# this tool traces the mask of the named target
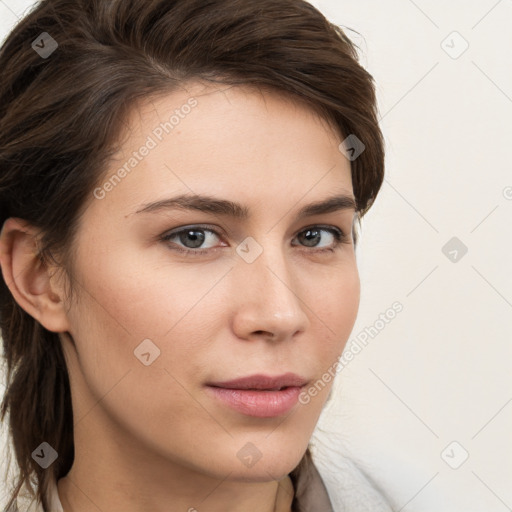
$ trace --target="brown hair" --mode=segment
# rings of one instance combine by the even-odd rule
[[[384,179],[384,141],[378,125],[374,83],[371,75],[359,64],[356,48],[340,27],[332,24],[317,10],[304,0],[42,0],[13,28],[0,50],[0,227],[8,217],[18,217],[37,227],[41,234],[41,258],[61,253],[63,268],[71,269],[73,243],[80,217],[95,186],[107,171],[106,167],[130,109],[138,99],[172,92],[189,80],[201,80],[229,85],[247,85],[270,88],[308,104],[344,136],[354,135],[365,144],[365,151],[351,163],[352,181],[358,208],[358,220],[371,208]],[[31,482],[37,486],[36,495],[48,512],[48,484],[68,474],[74,459],[72,402],[66,364],[58,334],[47,330],[17,304],[3,279],[0,279],[0,323],[7,374],[7,388],[1,407],[1,421],[9,411],[9,431],[19,471],[7,507],[11,507],[24,483],[32,492]],[[33,460],[31,453],[45,440],[58,452],[58,459],[46,470]],[[300,465],[291,474],[294,482],[310,462],[309,447]],[[58,45],[51,54],[42,55],[34,44],[45,38],[38,48],[52,49],[49,38],[41,33],[48,33]]]

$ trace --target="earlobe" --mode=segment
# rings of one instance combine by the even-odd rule
[[[39,255],[37,243],[37,229],[21,219],[15,218],[9,218],[5,222],[0,235],[0,262],[3,278],[17,303],[22,308],[48,330],[54,332],[65,332],[69,330],[69,326],[64,305],[64,289],[56,284],[56,279],[52,277],[55,272],[55,267],[49,268]]]

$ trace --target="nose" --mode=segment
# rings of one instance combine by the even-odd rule
[[[275,244],[272,248],[266,247],[258,258],[250,264],[240,258],[232,272],[234,298],[236,305],[234,311],[233,328],[236,335],[241,339],[255,339],[263,337],[276,341],[290,339],[307,329],[310,323],[308,313],[308,307],[303,297],[306,291],[300,285],[300,276],[293,273],[292,262],[288,261],[284,249]]]

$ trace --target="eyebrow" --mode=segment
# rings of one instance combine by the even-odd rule
[[[143,205],[143,207],[135,212],[136,214],[143,213],[153,213],[162,211],[175,209],[197,211],[218,215],[231,217],[240,220],[247,220],[250,216],[250,209],[247,207],[235,202],[204,195],[188,194],[174,197]],[[357,204],[354,196],[341,194],[328,198],[324,200],[311,203],[301,208],[297,214],[298,220],[311,216],[325,214],[343,210],[357,210]]]

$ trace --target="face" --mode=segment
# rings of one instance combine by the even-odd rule
[[[304,212],[305,207],[340,196],[353,197],[350,163],[338,149],[342,138],[312,111],[275,93],[190,83],[185,90],[140,103],[133,111],[120,151],[90,198],[76,237],[73,285],[76,295],[67,303],[66,314],[72,341],[62,336],[72,386],[76,436],[89,441],[108,435],[138,457],[141,467],[148,458],[217,478],[260,481],[283,477],[297,465],[305,451],[333,382],[323,377],[340,356],[354,324],[359,304],[359,280],[352,238],[354,211],[349,206]],[[286,382],[288,391],[231,391],[207,386],[254,375],[278,377],[293,372],[302,382]],[[308,391],[320,379],[324,383],[310,395]],[[184,195],[188,197],[175,204],[170,201]],[[274,382],[265,387],[281,387]]]

